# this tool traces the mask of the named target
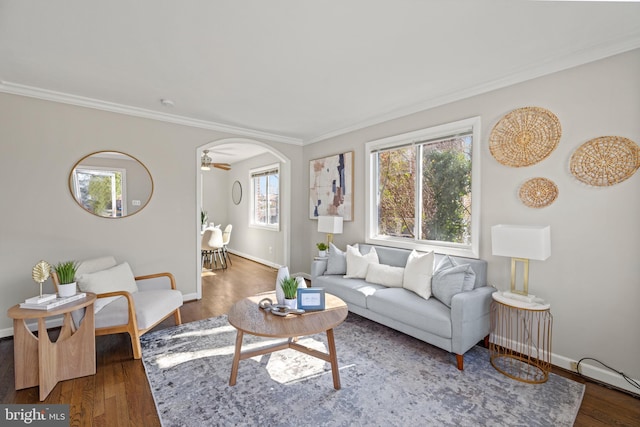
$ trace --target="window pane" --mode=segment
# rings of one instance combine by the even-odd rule
[[[251,177],[253,197],[253,202],[252,206],[253,210],[252,224],[276,229],[279,225],[279,169],[273,166],[265,168],[257,169],[251,171]]]
[[[268,188],[269,200],[268,223],[272,225],[277,225],[279,222],[279,179],[278,175],[273,174],[268,176]]]
[[[422,192],[421,235],[419,239],[454,243],[471,244],[471,136],[453,138],[422,145]]]
[[[414,239],[415,210],[415,193],[416,149],[413,145],[401,148],[385,151],[378,153],[378,195],[379,199],[378,212],[378,234],[382,235]]]

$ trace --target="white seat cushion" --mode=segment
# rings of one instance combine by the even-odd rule
[[[176,290],[156,290],[152,291],[141,291],[132,294],[136,308],[137,323],[139,329],[147,329],[178,308],[182,306],[183,302],[182,292]],[[118,298],[118,299],[106,305],[95,317],[95,327],[99,328],[124,325],[128,323],[128,302],[126,298]]]

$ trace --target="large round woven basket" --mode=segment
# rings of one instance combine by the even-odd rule
[[[572,155],[570,161],[570,171],[580,181],[593,186],[611,186],[630,178],[640,166],[640,147],[634,142],[627,138],[616,136],[603,136],[588,141],[581,145]]]
[[[558,198],[558,189],[555,183],[547,178],[537,177],[529,180],[522,184],[519,190],[519,199],[527,206],[533,208],[542,208],[550,205]]]
[[[560,140],[562,131],[559,120],[552,112],[540,107],[525,107],[511,111],[506,115],[494,126],[489,139],[490,152],[497,161],[504,165],[514,167],[521,167],[533,165],[548,157],[557,146]]]

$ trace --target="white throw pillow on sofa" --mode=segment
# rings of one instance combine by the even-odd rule
[[[76,277],[76,279],[79,289],[84,292],[90,292],[99,294],[116,291],[127,291],[132,293],[139,291],[132,271],[127,261],[123,263],[110,268],[93,273],[86,273]]]
[[[378,264],[379,261],[376,250],[372,246],[369,253],[365,255],[361,254],[358,247],[354,247],[347,245],[346,258],[347,268],[346,275],[342,276],[345,278],[358,278],[365,279],[369,264],[372,263]]]
[[[402,287],[415,293],[425,299],[431,298],[431,281],[434,269],[434,251],[421,254],[413,250],[408,257],[404,271],[403,283]]]
[[[384,264],[380,264],[370,263],[368,267],[365,279],[368,283],[379,284],[388,287],[397,287],[401,288],[403,285],[404,268],[392,266]]]

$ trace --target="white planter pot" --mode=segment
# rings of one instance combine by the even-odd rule
[[[324,251],[319,251],[319,257],[326,257],[327,255],[326,250]]]
[[[57,286],[58,290],[58,295],[61,297],[67,297],[72,296],[76,294],[77,290],[76,282],[72,282],[74,283],[64,284],[60,284]]]
[[[284,301],[284,305],[291,309],[296,309],[297,307],[297,299],[286,299],[285,297]]]

